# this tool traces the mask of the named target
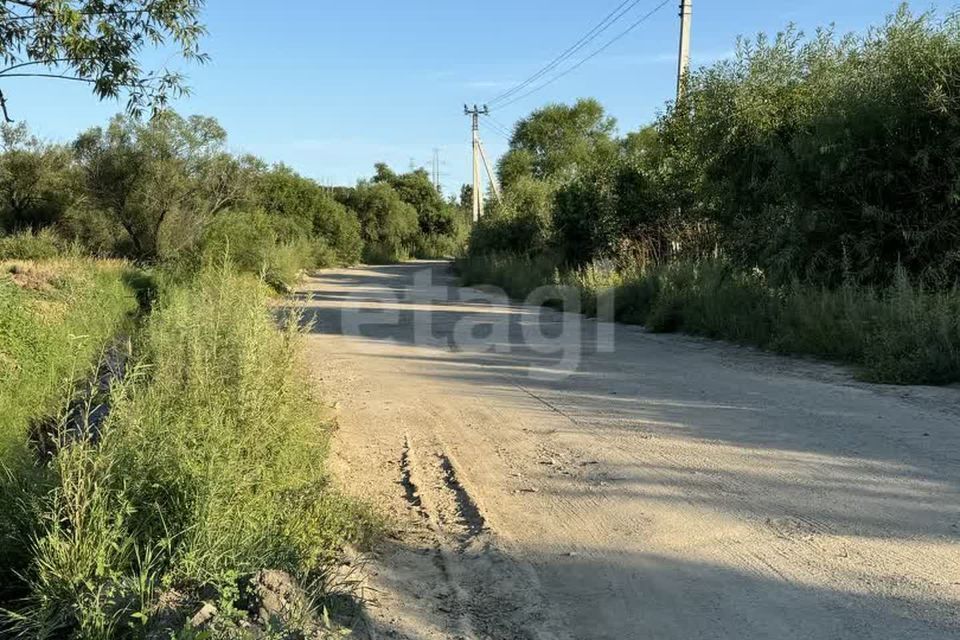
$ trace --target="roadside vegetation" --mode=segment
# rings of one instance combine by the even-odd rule
[[[338,559],[347,545],[363,546],[377,529],[376,517],[332,488],[324,466],[332,419],[300,366],[301,322],[295,313],[278,317],[270,298],[293,287],[304,270],[369,261],[395,261],[417,256],[440,257],[462,250],[468,232],[460,206],[444,199],[421,169],[400,175],[379,164],[373,177],[350,188],[326,188],[284,166],[226,152],[226,134],[213,119],[162,111],[146,121],[122,115],[62,146],[32,138],[24,125],[3,127],[0,159],[0,547],[0,635],[36,638],[239,637],[256,630],[314,637],[332,626],[325,614]],[[271,593],[296,601],[264,614]]]
[[[166,106],[188,92],[183,75],[148,67],[147,49],[163,50],[156,58],[206,62],[201,48],[203,0],[132,1],[112,5],[84,0],[66,3],[4,3],[0,29],[6,74],[86,82],[98,98],[127,98],[127,111],[63,144],[39,140],[23,123],[11,125],[18,105],[14,91],[3,97],[0,140],[0,638],[320,638],[336,632],[328,614],[344,610],[343,600],[331,598],[345,580],[334,571],[346,545],[363,546],[378,528],[375,517],[333,489],[324,466],[333,419],[302,370],[300,344],[304,329],[296,313],[279,313],[270,298],[295,286],[302,273],[314,268],[452,255],[464,248],[468,230],[461,207],[442,196],[422,169],[397,174],[384,165],[354,187],[327,188],[283,165],[228,152],[226,131],[212,117],[178,115]]]
[[[117,261],[93,261],[76,257],[63,257],[40,262],[13,260],[0,260],[0,515],[0,548],[4,549],[0,563],[0,599],[17,592],[15,572],[24,568],[29,559],[28,547],[18,540],[28,517],[19,487],[34,486],[38,494],[46,490],[44,474],[37,463],[48,437],[42,419],[48,416],[66,415],[68,402],[76,395],[79,385],[91,378],[107,344],[130,329],[137,306],[136,298],[125,282],[129,266]]]
[[[0,635],[36,638],[169,637],[171,633],[214,633],[213,637],[242,637],[241,627],[285,629],[284,633],[321,633],[331,570],[346,544],[363,546],[376,529],[375,519],[330,486],[324,461],[333,419],[304,376],[299,349],[303,328],[295,312],[278,319],[268,303],[274,292],[264,279],[239,270],[228,258],[203,264],[194,273],[152,266],[148,273],[129,262],[70,255],[52,258],[0,261],[0,377],[0,547]],[[299,592],[297,610],[276,610],[277,619],[257,619],[256,581],[265,569],[292,578],[282,593]],[[6,244],[32,248],[48,239],[45,235],[8,238]],[[206,606],[212,613],[192,630],[190,621]]]
[[[506,197],[472,232],[468,255],[458,264],[465,282],[498,284],[517,297],[542,284],[569,284],[584,291],[586,312],[602,289],[614,289],[616,319],[644,324],[656,331],[685,331],[791,353],[809,354],[855,364],[864,379],[893,383],[947,383],[960,381],[960,212],[956,205],[960,166],[955,155],[960,135],[960,18],[911,14],[905,6],[884,25],[865,34],[840,37],[827,28],[808,38],[789,28],[775,37],[741,41],[733,58],[695,71],[686,79],[684,99],[668,106],[653,125],[617,138],[614,122],[594,99],[540,109],[515,125],[509,150],[497,167]]]
[[[124,376],[110,385],[108,417],[95,426],[71,424],[68,413],[54,426],[57,446],[41,459],[38,445],[19,432],[21,465],[8,465],[2,496],[5,517],[4,548],[22,552],[4,556],[9,631],[27,637],[164,637],[185,626],[207,600],[218,612],[214,630],[225,637],[240,633],[235,624],[249,615],[236,604],[246,581],[262,569],[283,570],[306,584],[321,581],[346,543],[362,544],[372,530],[369,517],[330,487],[323,465],[331,424],[300,369],[298,318],[289,316],[280,331],[268,307],[269,289],[265,284],[226,265],[205,267],[189,279],[161,283],[153,310],[137,334]]]
[[[305,269],[450,254],[464,245],[467,229],[460,208],[441,197],[423,170],[400,175],[379,164],[374,177],[351,188],[327,189],[287,168],[225,152],[226,134],[213,119],[162,111],[147,121],[122,115],[62,146],[32,138],[24,125],[4,127],[0,159],[0,363],[0,546],[0,633],[33,638],[167,637],[172,633],[241,637],[243,625],[308,634],[322,632],[332,569],[346,545],[363,545],[376,529],[375,518],[330,487],[324,460],[332,422],[301,371],[299,317],[274,317],[269,297],[292,287]],[[262,588],[265,574],[282,593],[298,592],[297,603],[266,620],[251,593]],[[204,607],[216,612],[196,621]]]

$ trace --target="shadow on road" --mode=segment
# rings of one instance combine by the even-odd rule
[[[684,338],[652,336],[633,326],[605,327],[581,317],[572,331],[567,313],[512,303],[476,300],[477,290],[458,288],[446,263],[417,263],[320,274],[288,307],[303,309],[303,321],[318,335],[359,337],[342,345],[383,362],[402,361],[427,383],[447,383],[475,397],[493,396],[564,417],[569,430],[623,443],[623,459],[581,474],[577,483],[547,467],[532,473],[542,495],[587,496],[599,494],[648,501],[666,501],[759,519],[797,540],[810,535],[957,545],[960,538],[960,394],[954,388],[919,393],[858,383],[832,366],[771,356],[724,344]],[[610,576],[609,584],[630,585],[630,589],[590,594],[603,629],[620,629],[620,635],[583,635],[590,638],[679,637],[695,618],[697,638],[943,638],[960,631],[960,619],[949,603],[895,594],[834,592],[769,575],[639,553],[624,553],[614,562],[581,550],[576,556],[545,555],[539,549],[524,549],[522,555],[554,584],[570,584],[570,598],[583,598],[578,584],[583,575]],[[711,446],[711,470],[667,457],[650,457],[644,448],[644,437]],[[429,273],[430,295],[411,287],[416,271]],[[458,336],[470,325],[478,342],[464,347]],[[944,568],[944,581],[960,581],[956,563]],[[868,557],[850,560],[850,579],[856,583],[859,567]],[[670,590],[679,584],[693,585],[698,597]],[[385,341],[406,348],[402,353],[377,348]],[[612,330],[614,351],[606,351],[604,330]],[[616,621],[638,621],[636,628],[618,627]],[[574,368],[566,350],[577,348]],[[372,322],[356,326],[356,313]]]

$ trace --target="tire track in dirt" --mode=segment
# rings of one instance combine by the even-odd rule
[[[464,640],[551,640],[557,636],[542,633],[538,628],[544,619],[543,604],[539,599],[539,586],[530,580],[532,573],[501,552],[478,505],[458,479],[457,468],[437,438],[426,435],[418,441],[406,432],[401,453],[401,484],[412,509],[420,514],[435,537],[436,558],[446,579],[451,597],[445,612],[455,619],[457,631]]]

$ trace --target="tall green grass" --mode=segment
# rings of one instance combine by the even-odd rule
[[[108,340],[128,326],[137,307],[136,295],[126,284],[131,269],[123,262],[66,258],[41,262],[22,260],[0,262],[0,461],[7,461],[24,447],[29,420],[57,412],[77,381],[88,374]]]
[[[504,253],[472,254],[456,261],[455,267],[462,283],[467,286],[475,285],[490,284],[500,287],[512,298],[525,298],[535,289],[541,286],[558,283],[557,261],[547,255],[529,257],[525,255],[517,255]]]
[[[107,343],[130,328],[138,299],[127,284],[131,268],[123,262],[72,258],[43,261],[21,260],[0,262],[0,550],[0,599],[18,591],[15,573],[23,569],[29,556],[25,539],[34,524],[25,511],[25,505],[46,490],[48,476],[30,446],[32,424],[63,413],[84,379],[91,377]]]
[[[157,602],[164,591],[195,593],[207,586],[229,595],[240,575],[264,568],[284,569],[298,575],[321,571],[347,541],[360,541],[368,531],[359,510],[330,489],[324,465],[330,427],[301,370],[299,322],[292,316],[279,331],[268,307],[269,290],[261,281],[227,267],[206,269],[188,283],[161,284],[159,299],[137,343],[138,358],[128,378],[112,392],[112,409],[98,441],[77,439],[52,458],[46,474],[47,492],[20,503],[19,520],[33,520],[26,540],[30,560],[23,572],[25,597],[11,617],[16,630],[31,637],[115,638],[141,635],[155,614]]]
[[[616,321],[645,325],[653,332],[683,332],[747,344],[787,354],[811,355],[854,365],[860,378],[876,382],[900,384],[945,384],[960,381],[960,289],[932,291],[913,285],[901,269],[890,287],[843,286],[833,289],[796,283],[781,287],[770,286],[759,273],[746,273],[719,261],[679,262],[634,273],[620,273],[608,266],[594,265],[575,271],[560,272],[551,258],[502,255],[474,255],[458,261],[457,267],[464,284],[492,284],[502,287],[511,297],[524,298],[534,289],[545,284],[564,284],[579,289],[582,309],[589,314],[596,313],[598,297],[612,290]]]
[[[50,230],[46,229],[35,233],[27,232],[11,235],[0,236],[0,260],[47,260],[60,257],[69,244]]]

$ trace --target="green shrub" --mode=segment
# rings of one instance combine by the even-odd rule
[[[784,353],[810,354],[841,361],[857,362],[865,350],[871,327],[882,312],[884,304],[879,294],[875,289],[847,284],[834,290],[823,287],[793,283],[782,291],[782,302],[777,320],[777,332],[771,348]]]
[[[322,261],[318,261],[318,266],[351,265],[357,263],[361,258],[363,246],[363,239],[361,235],[360,223],[355,213],[327,195],[315,202],[313,229],[318,245],[329,249],[331,253],[325,252]]]
[[[207,584],[231,592],[239,575],[269,566],[299,574],[324,568],[346,542],[361,542],[367,531],[359,511],[330,489],[324,467],[329,429],[300,370],[298,321],[290,317],[280,332],[267,306],[268,291],[254,279],[226,267],[206,270],[191,283],[164,290],[140,343],[141,355],[129,378],[113,393],[113,405],[99,443],[80,440],[59,451],[50,468],[54,489],[32,504],[38,530],[30,548],[33,559],[25,574],[30,592],[17,614],[20,631],[32,637],[110,638],[142,624],[165,589],[196,590]]]
[[[883,26],[859,35],[839,39],[829,28],[808,39],[789,28],[775,38],[741,42],[733,59],[691,73],[684,100],[659,121],[664,153],[661,170],[678,176],[677,184],[691,185],[698,197],[677,204],[692,219],[702,216],[714,221],[721,234],[721,245],[729,259],[744,270],[759,266],[773,282],[786,283],[795,278],[837,286],[850,277],[861,283],[891,284],[898,264],[915,280],[940,286],[952,284],[960,274],[960,218],[951,196],[960,173],[955,147],[960,136],[960,86],[954,81],[960,71],[960,17],[953,12],[940,22],[933,13],[912,16],[905,4]]]
[[[542,286],[559,284],[557,277],[557,262],[548,256],[531,257],[506,254],[469,255],[457,261],[455,267],[463,284],[468,286],[479,285],[494,285],[502,288],[509,297],[521,299],[526,298],[532,291]]]
[[[261,276],[273,287],[281,291],[293,286],[301,270],[316,266],[316,260],[329,255],[324,241],[311,241],[306,233],[302,233],[288,222],[268,215],[261,211],[245,212],[226,212],[218,216],[206,231],[202,244],[202,256],[205,263],[222,262],[225,256],[229,256],[229,260],[239,271]]]
[[[443,235],[439,234],[421,234],[415,238],[414,242],[413,255],[418,258],[425,259],[439,259],[453,257],[457,256],[463,253],[463,243],[454,236]]]
[[[796,283],[783,287],[769,286],[757,272],[745,273],[724,261],[679,262],[626,275],[601,262],[576,271],[557,272],[557,261],[544,256],[534,257],[501,254],[464,257],[455,264],[464,285],[488,284],[502,287],[511,297],[522,299],[539,286],[561,283],[579,290],[582,310],[589,315],[597,314],[598,296],[613,288],[614,317],[617,321],[645,325],[653,332],[683,332],[748,344],[785,353],[812,355],[855,365],[860,376],[871,381],[900,384],[960,382],[960,290],[928,291],[911,285],[905,271],[900,271],[895,284],[884,288],[847,285],[835,290]]]
[[[586,315],[592,317],[597,315],[600,296],[612,296],[624,281],[623,275],[613,267],[612,263],[595,262],[580,269],[568,272],[560,278],[560,282],[577,290],[580,300],[581,311]]]
[[[955,288],[944,292],[930,292],[911,286],[905,275],[901,272],[895,284],[888,290],[871,331],[865,340],[861,361],[864,377],[872,381],[904,384],[945,384],[960,380],[960,290]]]
[[[30,135],[26,125],[3,123],[0,127],[0,232],[39,231],[56,224],[75,200],[69,151],[65,146],[48,144]]]
[[[104,212],[84,207],[75,206],[66,210],[54,229],[60,237],[67,239],[90,254],[101,257],[120,256],[133,256],[135,252],[130,237],[118,221]]]
[[[516,178],[511,188],[504,192],[504,205],[494,207],[473,226],[469,241],[469,251],[473,256],[488,253],[507,253],[532,255],[546,251],[551,243],[551,220],[555,187],[551,183],[524,176]]]
[[[344,264],[342,254],[340,254],[329,245],[323,236],[315,236],[312,241],[312,266],[318,268],[328,268]],[[348,264],[353,264],[359,260],[360,256],[359,254],[354,258]]]
[[[48,260],[63,255],[67,249],[66,243],[51,230],[45,229],[38,232],[24,232],[13,235],[0,236],[0,260]]]
[[[368,243],[364,247],[362,257],[364,263],[373,265],[394,264],[406,261],[410,256],[406,248],[392,244]]]
[[[373,263],[399,261],[408,258],[419,229],[417,210],[411,205],[403,201],[397,191],[386,182],[378,183],[362,183],[342,195],[347,207],[355,211],[360,223],[365,245],[363,255],[365,261]]]

